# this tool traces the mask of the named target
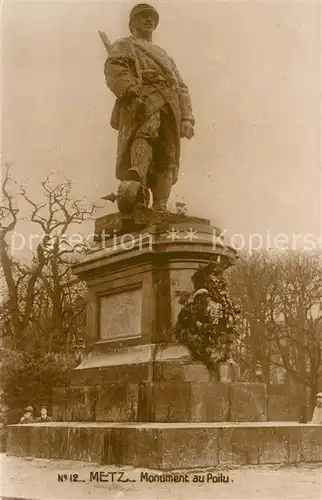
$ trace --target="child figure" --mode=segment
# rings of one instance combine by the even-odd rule
[[[34,411],[32,406],[27,406],[24,410],[24,414],[19,423],[22,424],[27,424],[34,423],[34,419],[33,414]]]
[[[37,423],[47,422],[51,422],[52,420],[47,414],[48,409],[47,408],[46,406],[42,406],[41,409],[41,415],[36,420]]]

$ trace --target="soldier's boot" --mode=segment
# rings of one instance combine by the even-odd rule
[[[152,189],[153,199],[153,204],[152,208],[156,210],[163,211],[167,211],[167,203],[170,196],[172,186],[173,182],[173,172],[171,168],[167,168],[157,173],[153,181]]]
[[[150,167],[152,163],[153,155],[153,151],[152,147],[150,143],[147,139],[141,137],[137,137],[134,141],[132,145],[131,152],[131,168],[128,170],[126,178],[129,180],[140,182],[144,193],[143,200],[143,205],[148,206],[149,202],[149,196],[144,192],[148,189],[146,188],[147,180],[147,175]]]

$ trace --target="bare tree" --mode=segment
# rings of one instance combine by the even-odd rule
[[[77,244],[70,243],[66,237],[67,231],[73,231],[79,224],[93,216],[96,205],[86,206],[84,199],[74,199],[72,191],[72,183],[67,178],[57,184],[53,183],[52,176],[48,176],[41,184],[44,200],[40,202],[32,199],[24,186],[19,186],[10,178],[10,166],[6,166],[2,187],[2,202],[0,208],[0,263],[6,290],[0,313],[0,318],[4,321],[11,336],[11,341],[13,349],[25,349],[29,331],[42,333],[48,345],[49,351],[61,348],[61,338],[66,338],[71,325],[76,324],[76,318],[82,316],[84,308],[83,299],[84,285],[71,277],[70,267],[76,251],[82,251],[86,243],[80,238]],[[18,198],[30,208],[28,220],[33,223],[37,243],[30,259],[24,263],[12,254],[10,240],[22,218],[21,212],[17,206]],[[11,192],[14,186],[15,193]]]
[[[271,380],[273,371],[277,368],[283,369],[295,384],[298,392],[297,397],[299,407],[302,407],[301,412],[306,404],[306,395],[309,389],[312,407],[317,388],[318,380],[322,367],[321,353],[322,339],[322,267],[321,252],[298,252],[289,250],[288,252],[255,252],[251,255],[243,256],[230,275],[231,290],[241,307],[241,326],[243,333],[243,347],[241,358],[248,369],[254,373],[257,360],[263,366],[264,380],[268,385]]]
[[[321,252],[311,253],[289,251],[279,262],[277,281],[277,294],[275,302],[275,314],[271,314],[271,322],[268,334],[270,339],[275,345],[280,356],[280,360],[275,360],[275,365],[283,367],[298,383],[302,389],[299,395],[303,397],[302,406],[306,406],[305,395],[308,388],[311,396],[311,411],[314,404],[319,374],[322,366],[321,350],[322,346],[322,259]]]
[[[243,340],[240,355],[240,360],[243,365],[250,380],[256,380],[256,368],[259,362],[263,371],[263,380],[269,384],[272,367],[272,344],[267,338],[266,334],[269,326],[271,308],[274,307],[273,302],[276,290],[276,262],[272,259],[270,254],[265,252],[255,252],[251,255],[243,254],[240,258],[236,265],[229,274],[229,280],[231,291],[241,310],[241,314],[239,320],[239,328],[241,329]]]

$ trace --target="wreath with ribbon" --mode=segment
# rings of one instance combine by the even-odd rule
[[[195,291],[182,299],[183,307],[178,316],[176,327],[176,337],[178,342],[188,347],[194,360],[200,361],[211,370],[215,369],[219,362],[231,362],[239,343],[240,335],[236,327],[239,310],[229,297],[227,284],[223,274],[225,267],[221,265],[220,262],[211,263],[197,271],[193,277]]]

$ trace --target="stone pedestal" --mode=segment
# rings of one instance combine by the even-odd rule
[[[185,422],[262,421],[266,419],[266,390],[264,384],[242,384],[243,390],[239,390],[230,383],[238,382],[238,370],[234,366],[222,364],[219,375],[209,371],[205,366],[192,360],[189,350],[175,341],[174,330],[181,306],[179,298],[193,290],[192,276],[201,266],[218,257],[228,267],[233,263],[236,255],[235,250],[227,246],[220,237],[220,230],[205,220],[171,214],[157,219],[155,213],[147,211],[142,216],[151,218],[149,227],[137,233],[116,235],[118,220],[116,215],[104,217],[96,223],[99,243],[82,261],[73,267],[74,273],[87,283],[89,292],[87,313],[88,333],[93,342],[79,367],[73,371],[71,388],[62,396],[60,389],[54,395],[55,419],[72,421],[147,422]],[[249,409],[243,409],[243,401]]]
[[[150,215],[152,223],[141,232],[118,235],[112,231],[116,226],[115,215],[104,218],[97,223],[100,242],[85,257],[81,262],[73,266],[74,273],[88,284],[87,324],[88,336],[93,343],[81,364],[74,373],[75,381],[86,380],[87,374],[104,378],[105,382],[114,381],[117,373],[117,383],[129,380],[140,382],[163,380],[167,381],[176,380],[187,381],[191,380],[208,381],[214,378],[202,365],[192,363],[188,349],[176,344],[174,329],[178,314],[181,308],[180,300],[183,294],[190,293],[193,289],[191,278],[200,266],[219,256],[227,267],[233,263],[236,255],[235,250],[225,245],[220,236],[220,230],[205,220],[170,214],[168,220],[165,216],[158,221],[153,210]],[[108,238],[106,226],[110,232]]]
[[[201,224],[198,219],[179,216],[180,222],[163,222],[151,226],[140,232],[120,235],[113,234],[111,227],[111,238],[104,237],[86,256],[81,262],[73,266],[74,273],[82,280],[86,281],[88,288],[87,327],[89,337],[95,342],[106,342],[111,350],[124,347],[143,346],[147,344],[171,343],[175,341],[173,331],[179,311],[181,307],[179,303],[182,293],[191,292],[193,288],[191,278],[200,265],[204,265],[219,255],[227,267],[233,263],[236,255],[235,250],[225,245],[220,237],[220,230],[203,219]],[[97,344],[96,352],[100,349]]]

